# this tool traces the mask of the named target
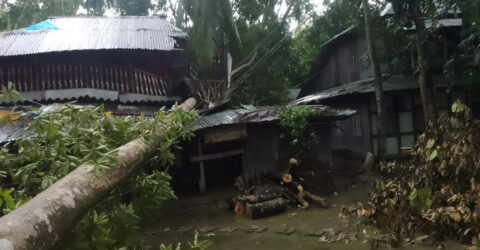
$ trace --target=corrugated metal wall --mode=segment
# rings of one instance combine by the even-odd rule
[[[261,124],[257,125],[248,125],[248,136],[246,139],[245,150],[243,156],[243,176],[249,183],[271,173],[288,167],[288,159],[293,156],[290,147],[287,142],[280,139],[280,128],[275,124]],[[326,171],[332,166],[331,149],[331,138],[330,133],[331,125],[327,123],[324,124],[318,124],[313,126],[310,131],[315,133],[318,140],[309,152],[306,152],[305,157],[304,167],[311,170]]]
[[[243,176],[247,182],[257,179],[270,173],[278,169],[279,163],[279,129],[277,125],[273,124],[260,124],[256,125],[249,125],[247,128],[248,136],[246,140],[245,149],[243,156]]]
[[[310,127],[310,132],[315,134],[315,142],[311,149],[305,153],[305,168],[321,172],[330,170],[332,166],[331,137],[331,123],[324,123],[322,124],[317,124]]]

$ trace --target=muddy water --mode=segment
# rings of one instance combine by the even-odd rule
[[[367,200],[368,184],[361,185],[340,191],[337,196],[333,195],[327,198],[328,204],[332,206],[328,209],[312,206],[308,211],[290,207],[285,213],[267,218],[253,220],[236,217],[233,212],[226,209],[226,200],[233,195],[234,190],[213,191],[201,196],[184,197],[169,203],[162,209],[163,219],[155,226],[144,230],[144,236],[147,242],[154,246],[158,246],[162,243],[168,244],[172,243],[192,241],[196,229],[200,235],[200,240],[207,239],[213,241],[213,245],[208,250],[245,250],[263,249],[268,250],[314,249],[323,250],[346,249],[350,250],[357,249],[372,249],[369,239],[377,237],[380,232],[374,228],[358,225],[354,222],[349,224],[338,218],[341,206]],[[307,236],[306,234],[321,230],[331,230],[349,235],[355,235],[357,239],[349,242],[341,242],[329,243],[317,236]],[[412,244],[405,242],[399,249],[413,249],[417,250],[432,249],[437,249],[436,246],[424,244]],[[461,245],[455,243],[447,242],[444,249],[464,249]],[[380,244],[378,249],[391,249],[387,244]],[[289,230],[294,232],[288,235],[279,232]]]

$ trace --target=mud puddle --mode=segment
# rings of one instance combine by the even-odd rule
[[[307,211],[291,207],[284,213],[266,218],[254,220],[236,217],[233,211],[227,209],[226,200],[234,194],[234,189],[211,191],[204,195],[199,195],[183,197],[178,200],[170,202],[162,209],[163,219],[153,227],[145,228],[143,238],[154,247],[162,243],[167,244],[185,243],[192,240],[196,231],[200,234],[200,240],[210,240],[214,243],[208,250],[245,250],[261,249],[270,250],[311,249],[326,250],[343,249],[354,250],[373,249],[371,244],[381,237],[381,232],[377,229],[361,225],[354,222],[347,223],[338,217],[342,205],[350,205],[367,200],[369,185],[365,182],[362,184],[354,185],[339,191],[337,195],[327,196],[327,202],[331,206],[328,210],[312,205]],[[412,249],[416,250],[437,249],[437,244],[428,241],[412,244],[405,242],[398,249]],[[465,249],[461,245],[451,242],[443,242],[444,249]],[[388,244],[380,243],[376,249],[392,249]]]

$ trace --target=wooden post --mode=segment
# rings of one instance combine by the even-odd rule
[[[205,193],[206,191],[205,173],[204,166],[204,161],[202,160],[199,161],[200,167],[200,174],[199,187],[200,193]],[[199,135],[197,142],[198,152],[198,154],[201,158],[202,154],[202,145],[201,147],[202,141]]]

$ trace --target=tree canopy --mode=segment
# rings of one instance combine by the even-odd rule
[[[41,21],[50,16],[73,15],[135,15],[159,15],[167,18],[178,27],[189,32],[189,43],[192,53],[192,65],[197,69],[201,78],[221,80],[227,74],[219,74],[220,64],[224,64],[227,52],[231,53],[234,69],[238,68],[232,79],[234,102],[267,105],[287,102],[287,89],[299,87],[308,76],[311,66],[320,52],[323,44],[342,31],[351,26],[358,26],[358,32],[363,32],[363,23],[360,0],[341,0],[317,2],[310,0],[137,0],[133,1],[121,0],[18,0],[14,1],[0,0],[0,30],[14,30]],[[422,17],[434,20],[442,15],[452,15],[452,10],[459,10],[464,21],[463,40],[453,58],[445,67],[445,74],[450,77],[470,82],[478,81],[480,77],[478,66],[480,62],[480,50],[478,46],[480,39],[480,19],[477,14],[480,9],[478,1],[445,0],[437,1],[430,0],[414,1],[406,0],[398,1],[376,0],[372,6],[376,30],[388,45],[381,57],[382,63],[390,65],[389,70],[396,73],[412,74],[412,68],[408,66],[410,60],[408,51],[412,50],[415,40],[403,29],[413,23],[413,15],[415,8]],[[388,3],[392,4],[395,13],[394,26],[390,25],[384,18],[380,18],[379,13]]]

